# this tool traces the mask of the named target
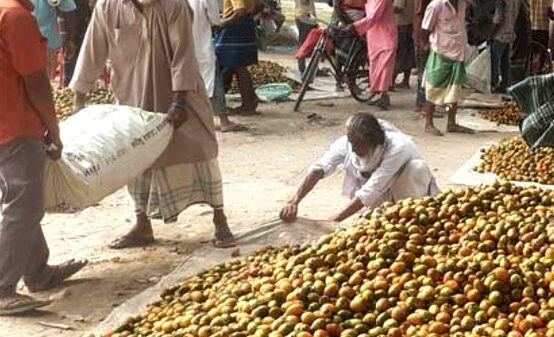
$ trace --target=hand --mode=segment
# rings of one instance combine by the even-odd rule
[[[297,217],[298,209],[298,205],[295,203],[291,202],[287,202],[287,203],[282,209],[280,213],[280,217],[284,222],[289,223],[296,221]]]
[[[185,110],[181,110],[181,109],[172,104],[167,113],[167,115],[166,119],[173,125],[174,129],[177,129],[181,127],[188,119],[188,114]]]
[[[56,160],[60,159],[62,154],[63,149],[63,145],[59,135],[59,131],[58,133],[53,133],[49,132],[45,135],[44,140],[47,146],[46,152],[51,159]]]

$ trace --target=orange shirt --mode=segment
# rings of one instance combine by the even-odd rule
[[[0,0],[0,144],[5,144],[22,137],[30,137],[41,139],[44,129],[37,113],[32,106],[25,92],[22,78],[26,76],[47,68],[46,40],[40,34],[37,23],[31,14],[32,5],[25,0]]]

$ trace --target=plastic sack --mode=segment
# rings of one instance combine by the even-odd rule
[[[125,106],[109,105],[96,105],[87,107],[75,115],[60,123],[60,133],[64,147],[61,160],[55,161],[48,160],[46,165],[44,183],[45,207],[46,212],[69,213],[79,211],[91,206],[129,183],[149,168],[167,147],[172,137],[173,129],[163,115]]]
[[[267,102],[287,100],[292,93],[292,88],[286,83],[274,83],[272,84],[268,84],[260,86],[255,90],[257,97],[262,101]]]
[[[466,84],[478,91],[487,94],[491,93],[491,49],[488,45],[484,50],[469,63],[466,68],[467,79]]]

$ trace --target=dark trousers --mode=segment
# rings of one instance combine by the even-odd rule
[[[317,28],[317,25],[315,25],[307,24],[297,19],[296,18],[296,23],[299,33],[299,45],[301,46],[307,37],[309,33],[312,29]],[[305,70],[306,66],[306,60],[305,58],[301,58],[299,59],[298,60],[298,67],[299,71],[303,74]]]
[[[511,47],[509,43],[501,42],[497,40],[492,40],[491,47],[491,84],[492,88],[500,91],[504,92],[511,83]],[[501,80],[498,78],[501,77]]]
[[[549,31],[547,30],[532,30],[531,33],[531,40],[535,42],[537,42],[543,46],[543,47],[548,48],[549,40]]]
[[[0,223],[0,296],[13,295],[16,290],[16,285],[22,277],[27,281],[38,281],[47,264],[49,253],[48,247],[40,223],[44,215],[43,206],[43,174],[46,157],[45,151],[37,140],[27,139],[20,139],[0,146],[0,182],[1,200],[0,200],[2,219]]]
[[[427,62],[428,57],[430,52],[429,49],[426,50],[416,47],[416,64],[418,77],[418,81],[416,99],[416,107],[423,107],[426,102],[426,98],[425,89],[423,85],[423,78]]]

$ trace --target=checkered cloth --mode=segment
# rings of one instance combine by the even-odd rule
[[[551,5],[551,0],[530,0],[530,14],[531,26],[532,30],[538,30],[549,31],[549,25],[548,10]]]
[[[509,88],[509,92],[519,105],[522,111],[522,121],[520,127],[522,136],[529,146],[535,148],[537,147],[548,146],[554,147],[554,74],[530,77],[523,81]]]
[[[176,165],[160,169],[150,169],[128,186],[129,193],[134,201],[137,212],[143,212],[151,216],[159,216],[167,223],[175,222],[180,213],[193,204],[208,204],[216,209],[223,207],[223,197],[221,173],[217,159],[202,162]]]

